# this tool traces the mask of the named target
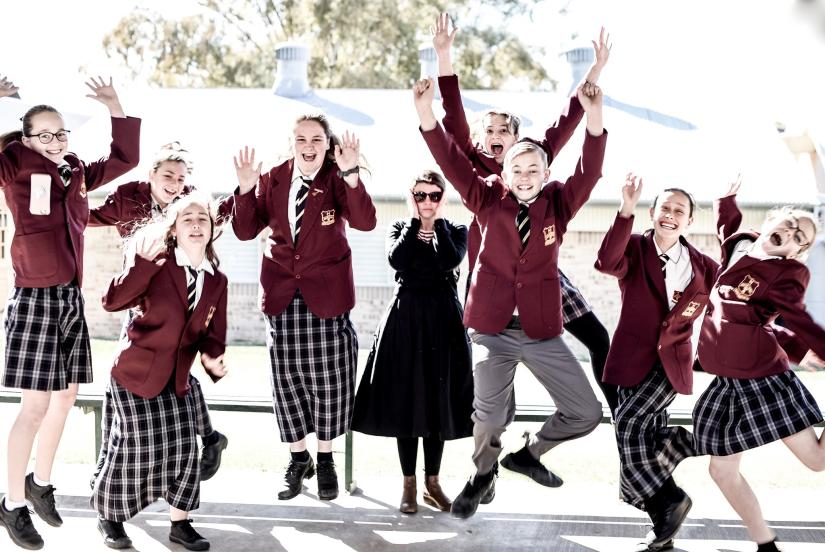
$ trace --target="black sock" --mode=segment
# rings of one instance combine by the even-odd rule
[[[293,461],[300,462],[306,462],[310,460],[310,456],[307,450],[296,452],[290,452]]]
[[[171,524],[173,527],[181,524],[190,520],[186,519],[185,519],[183,520],[171,521]]]
[[[537,463],[537,459],[533,457],[528,448],[525,446],[513,454],[513,459],[518,463],[524,465],[529,465]]]
[[[333,461],[333,453],[331,452],[320,452],[320,450],[317,454],[317,461],[320,462],[324,461],[331,462]]]
[[[208,436],[201,437],[202,442],[203,446],[209,446],[215,444],[219,441],[219,433],[213,430]]]
[[[762,544],[758,544],[757,552],[780,552],[780,549],[776,545],[776,539]]]

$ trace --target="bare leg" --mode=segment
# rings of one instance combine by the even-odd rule
[[[739,469],[742,453],[729,456],[711,456],[709,470],[711,476],[726,498],[745,524],[750,537],[754,541],[758,543],[765,543],[773,540],[776,536],[764,520],[758,500],[751,488],[740,472]]]
[[[22,390],[22,398],[20,411],[9,433],[8,444],[8,478],[9,500],[16,502],[23,502],[25,495],[25,478],[34,439],[47,413],[52,392]]]
[[[188,519],[188,512],[170,506],[170,519],[172,522],[185,520]]]
[[[75,402],[79,386],[77,383],[71,385],[65,390],[52,392],[51,398],[46,415],[42,422],[38,437],[37,451],[35,461],[35,474],[40,480],[50,481],[53,464],[56,453],[64,428],[68,414]]]
[[[306,439],[305,437],[299,441],[289,444],[290,452],[301,452],[307,450]]]
[[[329,453],[327,452],[332,452],[332,441],[330,441],[318,440],[318,452]]]
[[[813,427],[808,427],[802,431],[783,439],[784,443],[799,460],[807,467],[815,472],[819,472],[825,470],[825,442],[820,435],[818,439]]]

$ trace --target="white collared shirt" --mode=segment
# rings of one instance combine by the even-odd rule
[[[753,249],[757,246],[755,241],[747,238],[738,241],[735,245],[728,262],[724,269],[727,270],[728,268],[733,266],[746,255],[754,258],[758,260],[777,259],[783,259],[779,256],[767,255],[763,252],[759,255],[755,255],[752,253]]]
[[[675,244],[666,251],[662,251],[654,239],[657,256],[665,253],[668,257],[665,267],[665,284],[667,296],[669,300],[669,310],[674,307],[685,290],[693,279],[693,270],[688,249],[677,240]]]
[[[313,180],[318,173],[320,168],[310,175],[303,175],[299,170],[297,162],[294,162],[294,165],[289,193],[288,205],[287,207],[289,224],[291,233],[294,241],[295,235],[295,224],[296,218],[295,205],[298,192],[301,186],[303,185],[302,178],[308,178]]]
[[[196,267],[194,267],[198,272],[196,283],[196,288],[195,305],[197,305],[202,292],[204,281],[204,272],[208,272],[214,276],[214,269],[212,265],[205,256],[204,257],[200,264]],[[180,247],[175,247],[175,258],[177,266],[186,267],[192,267],[192,264],[186,252]],[[187,286],[191,277],[188,269],[185,269]]]

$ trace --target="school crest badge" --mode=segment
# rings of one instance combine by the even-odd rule
[[[81,182],[79,190],[79,194],[82,198],[86,198],[87,196],[87,190],[85,182],[85,175],[82,171],[81,174]],[[77,171],[77,168],[73,170]]]
[[[701,303],[695,301],[691,301],[682,313],[681,312],[682,316],[688,317],[693,316],[696,312],[701,306]]]
[[[210,306],[208,312],[205,322],[204,326],[207,327],[211,321],[212,318],[216,311],[216,309],[214,306]]]
[[[760,283],[748,274],[737,286],[733,291],[737,298],[744,301],[748,301],[755,292]]]
[[[335,209],[329,210],[321,211],[321,226],[331,225],[335,223]]]
[[[544,241],[544,246],[548,246],[554,243],[556,239],[555,230],[555,225],[551,225],[543,228]]]

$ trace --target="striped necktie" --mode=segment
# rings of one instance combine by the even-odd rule
[[[188,313],[191,314],[194,310],[196,302],[197,281],[198,271],[190,266],[187,266],[187,285],[188,307]]]
[[[668,255],[664,253],[663,253],[659,255],[659,261],[663,276],[666,277],[666,265],[669,259]]]
[[[60,165],[57,170],[60,176],[64,183],[64,186],[68,186],[70,184],[72,173],[72,168],[68,165]]]
[[[530,234],[529,206],[525,204],[520,204],[518,213],[516,219],[516,224],[520,239],[521,240],[522,250],[526,247]]]
[[[295,232],[294,243],[297,244],[306,198],[308,194],[310,185],[313,180],[300,176],[302,183],[296,195],[295,206]]]

